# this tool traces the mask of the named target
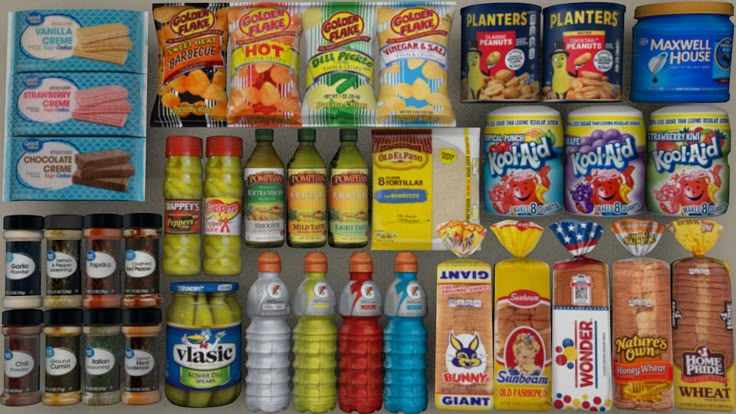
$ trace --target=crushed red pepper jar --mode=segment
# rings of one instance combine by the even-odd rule
[[[40,348],[40,336],[43,324],[43,311],[29,309],[25,310],[10,310],[2,313],[2,333],[4,337],[4,385],[3,392],[0,396],[0,404],[7,406],[25,406],[39,403],[41,398],[39,374]]]
[[[83,307],[88,308],[115,308],[121,306],[121,279],[123,271],[122,248],[122,229],[123,221],[122,216],[114,214],[92,214],[84,217],[84,224],[83,235],[84,239],[85,263],[83,276],[84,284]]]
[[[123,235],[125,242],[125,268],[123,306],[127,308],[145,308],[161,306],[161,296],[159,290],[159,253],[162,218],[160,214],[146,213],[134,213],[123,216]]]

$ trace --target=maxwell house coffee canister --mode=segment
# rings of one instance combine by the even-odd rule
[[[540,99],[541,8],[535,5],[519,3],[495,3],[469,6],[461,9],[462,27],[462,53],[461,98],[463,102],[506,100],[515,101],[535,101]]]
[[[622,99],[624,41],[623,34],[625,6],[615,3],[593,2],[554,5],[544,9],[544,81],[542,95],[544,100],[553,101],[618,101]]]
[[[636,8],[635,17],[639,21],[634,27],[632,44],[633,48],[632,85],[631,100],[638,102],[725,102],[729,100],[729,92],[734,26],[730,19],[734,12],[734,3],[718,2],[672,2],[645,5]]]

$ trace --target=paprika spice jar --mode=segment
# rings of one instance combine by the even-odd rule
[[[125,309],[122,315],[123,325],[122,330],[125,342],[125,351],[123,382],[122,403],[130,405],[143,405],[154,404],[160,401],[161,397],[159,378],[160,364],[160,339],[162,315],[160,308],[142,308],[140,309]]]
[[[144,213],[134,213],[123,216],[123,234],[125,241],[125,268],[123,306],[127,308],[138,308],[155,307],[161,305],[161,297],[159,291],[159,244],[161,232],[162,218],[160,214]]]
[[[80,357],[83,314],[80,309],[54,309],[45,311],[44,318],[44,331],[46,343],[45,354],[45,371],[44,392],[42,396],[43,404],[51,406],[64,406],[76,404],[81,401],[81,374]]]
[[[46,241],[46,294],[44,298],[44,304],[48,309],[67,308],[78,308],[82,306],[81,285],[81,276],[82,272],[80,263],[83,217],[76,215],[50,215],[45,217],[45,229],[44,234]]]
[[[92,309],[84,311],[83,342],[85,361],[84,389],[81,401],[88,405],[108,405],[120,402],[121,397],[120,384],[121,380],[120,367],[122,358],[121,311],[117,309]]]
[[[43,311],[29,309],[25,310],[13,310],[2,312],[2,332],[4,336],[4,389],[0,399],[0,404],[7,406],[25,406],[35,404],[41,401],[41,395],[39,387],[39,359],[40,337],[43,320]]]
[[[40,216],[28,215],[10,215],[3,218],[4,237],[6,241],[5,282],[5,296],[2,302],[2,307],[10,309],[26,309],[42,307],[41,286],[41,248],[43,236],[44,218]]]
[[[84,217],[84,228],[83,232],[85,257],[84,275],[84,289],[83,304],[85,308],[113,308],[121,306],[121,275],[123,270],[122,261],[122,216],[114,214],[92,214]]]

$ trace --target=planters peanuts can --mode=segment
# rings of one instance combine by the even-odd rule
[[[645,205],[645,175],[646,131],[642,112],[634,108],[620,105],[587,107],[570,112],[567,118],[565,130],[565,151],[566,155],[565,178],[565,209],[571,213],[592,216],[624,216],[635,215],[643,212]]]
[[[597,2],[564,4],[544,8],[544,76],[543,99],[550,101],[619,101],[622,97],[622,90],[624,42],[623,34],[625,7],[619,4]]]
[[[541,8],[535,5],[519,3],[495,3],[469,6],[461,9],[462,25],[462,55],[461,98],[463,102],[506,100],[513,101],[535,101],[540,100]]]
[[[634,27],[632,44],[633,48],[632,83],[631,101],[639,102],[725,102],[729,100],[729,89],[734,27],[730,20],[734,13],[734,4],[719,2],[681,2],[653,4],[637,7],[635,17],[639,21]]]
[[[487,158],[484,167],[484,200],[486,210],[492,214],[504,216],[544,216],[559,213],[563,207],[563,170],[561,156],[563,145],[563,130],[560,112],[546,106],[518,106],[501,108],[490,113],[487,118],[487,124],[484,130],[484,151]]]

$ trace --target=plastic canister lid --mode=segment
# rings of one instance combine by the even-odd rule
[[[394,271],[402,273],[416,273],[418,269],[417,259],[414,253],[410,252],[401,252],[396,255],[394,266]]]
[[[650,113],[650,118],[654,118],[658,116],[676,115],[683,114],[709,114],[721,116],[728,116],[727,112],[721,108],[709,105],[673,105],[671,106],[667,106],[656,110]]]
[[[601,117],[612,116],[630,116],[643,118],[643,113],[639,110],[633,107],[625,105],[596,105],[594,106],[589,106],[577,109],[570,112],[567,117],[567,122],[576,117],[580,117],[597,116]],[[600,119],[603,121],[608,121],[608,119]]]
[[[202,139],[198,137],[192,136],[175,135],[167,137],[166,143],[165,154],[166,157],[175,156],[193,156],[201,158],[202,156]]]
[[[43,323],[43,313],[41,310],[33,309],[23,309],[21,310],[10,310],[2,312],[2,324],[5,326],[20,326],[39,325]]]
[[[45,229],[82,229],[83,225],[83,217],[78,215],[72,215],[60,214],[58,215],[50,215],[45,217]]]
[[[340,141],[356,142],[358,138],[358,133],[357,129],[341,129],[340,132]]]
[[[637,7],[635,10],[635,19],[649,17],[667,15],[700,14],[716,14],[730,16],[734,16],[734,4],[726,2],[701,2],[690,1],[686,2],[673,2],[649,4]]]
[[[83,322],[85,326],[106,325],[120,325],[122,320],[121,311],[120,309],[108,308],[103,309],[90,309],[84,311]]]
[[[47,326],[81,326],[83,321],[83,313],[81,309],[54,309],[45,311],[44,316],[44,324]]]
[[[226,283],[206,282],[202,283],[194,282],[178,282],[170,284],[170,291],[173,293],[227,293],[239,291],[239,283]]]
[[[160,229],[162,226],[162,219],[161,215],[153,213],[131,213],[123,216],[123,228],[139,228]]]
[[[304,271],[308,273],[326,273],[328,269],[327,259],[324,253],[320,251],[313,251],[305,254],[304,265]]]
[[[234,136],[212,136],[207,138],[206,143],[206,157],[215,156],[233,156],[242,158],[243,152],[243,144],[241,138]]]
[[[280,257],[278,253],[271,251],[260,253],[258,260],[258,272],[281,272],[281,261]]]
[[[127,326],[131,325],[134,326],[159,325],[162,321],[162,314],[160,308],[132,308],[130,309],[124,309],[122,313],[122,324]]]
[[[44,217],[33,215],[10,215],[3,218],[3,226],[4,230],[44,230]]]
[[[272,142],[273,140],[273,130],[271,129],[256,129],[255,132],[255,138],[257,142]]]
[[[625,5],[617,3],[605,2],[582,2],[578,3],[563,3],[550,6],[544,8],[543,11],[544,14],[559,12],[565,10],[577,11],[595,9],[611,9],[625,11],[626,9]]]
[[[510,3],[497,3],[487,4],[489,3],[470,5],[462,8],[460,13],[486,12],[490,10],[497,13],[505,12],[524,11],[541,11],[541,7],[537,5],[525,3]]]
[[[107,228],[118,229],[122,228],[122,216],[115,214],[93,214],[84,216],[84,229],[95,228]]]
[[[367,252],[356,252],[351,255],[349,270],[350,272],[371,273],[373,272],[373,265],[372,256]]]
[[[316,140],[316,130],[312,128],[302,128],[298,130],[298,141],[303,142],[315,142]]]

